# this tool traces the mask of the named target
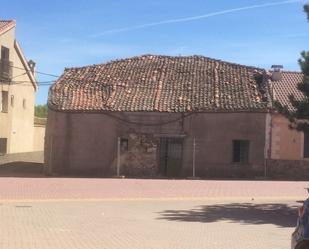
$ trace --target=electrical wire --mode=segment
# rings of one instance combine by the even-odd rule
[[[175,89],[179,89],[179,87],[173,87],[169,86],[166,88],[153,87],[145,86],[138,85],[132,86],[121,84],[109,84],[105,82],[92,80],[86,79],[88,80],[74,78],[72,77],[65,77],[64,75],[64,80],[70,80],[86,82],[102,84],[113,87],[115,86],[128,88],[133,90],[134,89],[138,89],[140,88],[145,89],[149,89],[161,91],[167,91],[169,92]],[[131,121],[124,118],[118,117],[112,114],[104,112],[99,112],[106,115],[119,121],[134,125],[151,126],[159,126],[177,122],[192,115],[198,113],[196,112],[191,112],[185,115],[186,114],[180,113],[183,114],[179,118],[163,122],[155,123],[144,123]],[[36,83],[40,86],[51,86],[56,81],[37,81]],[[22,84],[31,83],[31,81],[3,81],[8,84]],[[60,78],[60,76],[53,74],[41,72],[39,71],[35,71],[35,73],[43,75],[48,76],[59,78]],[[27,70],[24,68],[17,67],[15,66],[10,66],[13,68],[19,69],[28,72],[32,72],[31,70]],[[23,74],[13,77],[16,78],[19,76],[26,74],[24,72]],[[189,91],[194,91],[194,89],[190,88],[192,89],[186,89]],[[74,113],[79,113],[77,112],[71,112]],[[95,112],[89,112],[92,113],[97,113]],[[2,81],[3,80],[0,80],[1,83]],[[201,90],[201,88],[198,89]]]
[[[137,85],[131,86],[124,84],[113,84],[100,81],[85,79],[80,79],[72,77],[63,76],[63,80],[69,80],[85,82],[93,83],[97,83],[105,86],[116,87],[122,87],[130,89],[140,89],[138,88],[144,89],[155,90],[160,91],[169,92],[173,90],[179,90],[182,87],[177,86],[166,86],[162,88],[155,86],[154,87]],[[38,82],[36,83],[40,86],[50,86],[56,81],[43,81],[42,82]],[[48,76],[59,78],[62,77],[57,75],[38,71],[35,71],[36,73]],[[27,72],[29,71],[33,72],[31,70],[27,70],[24,68],[22,68],[14,66],[9,66],[11,67],[26,71]],[[182,90],[187,90],[187,92],[191,92],[195,90],[190,86],[190,89],[184,89]],[[205,89],[209,89],[206,85],[205,83]],[[21,82],[21,84],[26,83],[28,82]],[[199,91],[203,88],[199,87]],[[183,85],[182,88],[187,88]]]
[[[144,123],[131,121],[124,118],[118,117],[110,113],[102,111],[94,111],[92,112],[87,112],[87,114],[102,114],[110,117],[119,121],[134,125],[151,126],[160,126],[165,125],[183,120],[183,119],[195,114],[199,113],[197,112],[192,112],[185,114],[184,115],[184,112],[173,113],[176,114],[181,114],[181,117],[174,119],[162,122],[154,123]],[[71,111],[73,112],[67,111],[62,111],[54,110],[52,107],[51,109],[57,112],[70,112],[70,114],[73,114],[86,113],[82,111]]]
[[[59,78],[60,76],[54,74],[46,73],[38,71],[34,71],[35,73],[43,75],[48,76]],[[32,70],[28,70],[24,68],[14,66],[10,65],[10,67],[17,69],[23,70],[27,72],[31,72],[32,74]]]
[[[23,73],[19,75],[12,77],[12,79],[14,79],[24,75],[28,73],[26,72],[24,73]]]
[[[20,85],[29,84],[33,83],[30,81],[14,81],[0,80],[0,83],[2,83],[10,85],[17,85],[22,84]],[[42,86],[50,86],[55,82],[53,81],[40,81],[35,83],[37,83],[37,85]]]
[[[143,86],[139,85],[131,86],[120,84],[109,84],[105,82],[101,81],[92,80],[86,79],[79,79],[77,78],[64,76],[64,80],[71,80],[84,82],[88,81],[88,82],[101,84],[107,86],[113,86],[129,88],[139,88],[155,90],[159,90],[168,91],[178,89],[180,88],[176,86],[174,87],[169,86],[168,89],[164,89],[156,87]],[[49,76],[60,78],[61,77],[53,74],[36,71],[35,71],[36,73]],[[16,68],[28,72],[30,71],[23,68],[12,66],[9,67]],[[50,83],[51,86],[54,81],[50,81],[48,82],[41,82],[42,83]],[[40,82],[37,82],[38,84],[39,86],[40,84]],[[27,83],[25,82],[20,82],[23,83]],[[32,72],[31,69],[30,72]]]
[[[182,115],[182,116],[176,119],[171,120],[163,122],[157,123],[143,123],[131,121],[123,118],[118,117],[114,115],[107,113],[102,113],[108,116],[118,120],[122,122],[124,122],[130,124],[136,125],[149,126],[157,126],[166,125],[172,123],[177,122],[194,114],[196,114],[196,112],[191,112],[186,115]]]

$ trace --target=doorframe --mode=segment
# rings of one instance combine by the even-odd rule
[[[164,172],[161,171],[161,138],[166,138],[167,140],[168,141],[170,139],[181,139],[181,157],[180,159],[181,163],[181,167],[180,174],[183,168],[184,149],[185,140],[186,136],[185,134],[155,134],[154,136],[159,138],[159,141],[157,153],[157,165],[159,174],[162,174],[162,176],[167,177],[174,177],[172,176],[168,176],[167,174],[168,168],[167,159],[165,159],[165,161]],[[168,152],[168,142],[167,141],[166,151],[166,155]],[[176,177],[181,177],[179,176],[173,176]]]

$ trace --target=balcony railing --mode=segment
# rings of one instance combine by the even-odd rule
[[[12,78],[12,69],[13,63],[12,61],[0,59],[0,80],[1,82],[6,81],[10,81]]]

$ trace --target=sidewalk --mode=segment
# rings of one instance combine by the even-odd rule
[[[177,180],[127,179],[81,178],[29,178],[7,177],[0,177],[0,198],[3,200],[17,200],[21,199],[25,200],[40,199],[45,200],[62,199],[89,199],[87,200],[96,199],[168,199],[210,199],[214,200],[219,199],[241,199],[245,200],[250,199],[286,199],[294,200],[306,198],[308,195],[304,188],[309,186],[309,182],[273,181],[233,181],[227,180],[223,181],[211,180]]]

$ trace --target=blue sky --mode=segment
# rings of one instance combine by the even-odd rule
[[[206,0],[99,0],[83,0],[67,1],[59,0],[47,1],[31,0],[25,1],[11,0],[1,2],[0,19],[15,19],[17,23],[16,36],[27,58],[36,61],[38,71],[60,75],[65,67],[79,66],[91,64],[101,63],[114,59],[146,54],[189,55],[196,54],[243,64],[267,68],[274,64],[282,64],[286,70],[299,70],[297,62],[301,50],[309,50],[309,25],[301,7],[309,0],[293,0],[289,1],[271,0],[218,0],[214,1]],[[48,86],[41,86],[37,94],[36,104],[44,104],[47,100]],[[37,75],[38,81],[55,80],[51,77]]]

